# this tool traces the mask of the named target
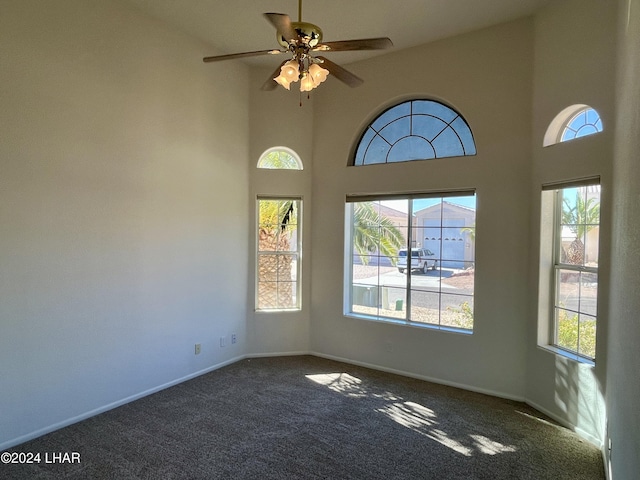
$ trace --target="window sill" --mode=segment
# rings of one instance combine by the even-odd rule
[[[300,308],[291,308],[287,309],[256,309],[255,312],[257,314],[270,314],[291,313],[295,313],[300,312],[303,310]]]
[[[551,353],[568,359],[576,362],[582,364],[589,366],[595,366],[595,361],[580,356],[576,354],[551,345],[539,345],[539,349],[540,348]]]
[[[429,324],[402,320],[391,318],[373,316],[349,312],[344,312],[344,317],[361,320],[409,327],[413,327],[421,329],[466,335],[473,335],[473,330],[463,329],[454,327],[440,326],[433,324]]]

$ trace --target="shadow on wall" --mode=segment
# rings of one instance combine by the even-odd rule
[[[558,355],[555,362],[556,375],[555,380],[555,404],[564,413],[563,417],[574,427],[577,433],[586,438],[596,445],[603,445],[606,420],[604,398],[593,366],[575,361]]]

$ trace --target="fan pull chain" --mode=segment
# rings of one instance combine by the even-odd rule
[[[302,91],[300,91],[299,94],[300,95],[299,106],[302,107],[303,105],[302,95]],[[310,100],[310,92],[307,92],[307,100]]]

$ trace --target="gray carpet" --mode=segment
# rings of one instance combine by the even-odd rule
[[[71,464],[0,465],[0,478],[157,479],[425,479],[605,479],[600,451],[527,405],[310,356],[244,360],[16,447],[10,452],[79,452],[81,463]]]

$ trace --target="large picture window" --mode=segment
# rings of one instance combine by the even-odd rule
[[[257,205],[258,217],[257,234],[257,280],[256,309],[260,311],[277,310],[295,310],[300,309],[300,280],[301,232],[301,200],[297,198],[258,198]]]
[[[474,191],[448,195],[414,195],[399,197],[348,197],[346,206],[347,240],[345,314],[373,319],[444,329],[467,331],[473,330],[474,293],[476,200]]]
[[[553,315],[552,344],[559,349],[591,361],[595,361],[597,310],[599,238],[600,222],[600,184],[588,184],[555,189],[543,192],[544,195],[553,195],[555,208],[554,223],[553,276]]]

